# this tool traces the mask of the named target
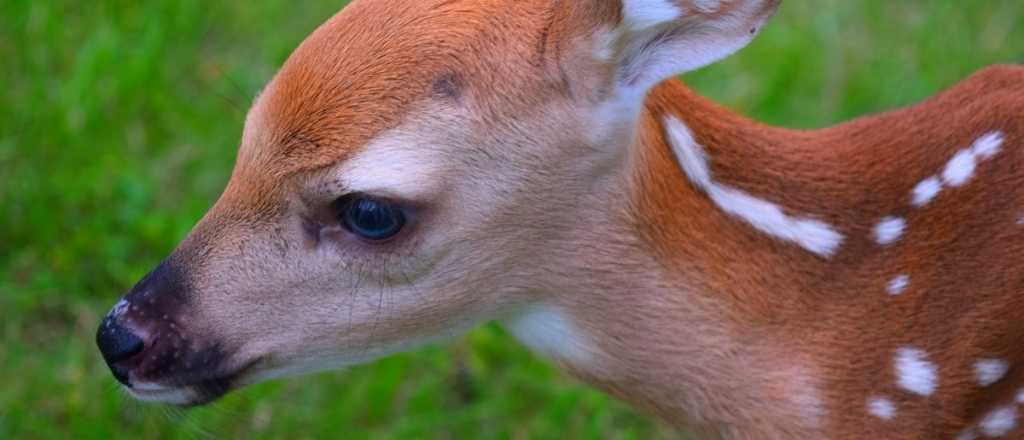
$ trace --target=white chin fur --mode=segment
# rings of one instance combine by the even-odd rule
[[[171,388],[153,384],[139,383],[132,388],[124,387],[128,394],[137,399],[142,401],[175,405],[186,405],[191,403],[195,400],[196,396],[195,392],[190,388]]]

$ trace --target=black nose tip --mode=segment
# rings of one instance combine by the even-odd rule
[[[130,359],[141,352],[144,347],[144,341],[139,337],[121,325],[112,317],[107,317],[101,324],[96,337],[97,344],[104,359],[110,367],[115,377],[121,382],[127,384],[127,369],[116,364]]]

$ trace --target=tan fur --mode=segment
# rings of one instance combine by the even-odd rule
[[[750,41],[780,1],[722,1],[715,11],[700,10],[692,0],[674,2],[685,18],[640,31],[621,28],[626,10],[621,0],[357,1],[324,24],[296,50],[254,104],[246,124],[236,169],[223,196],[169,260],[183,279],[174,312],[158,304],[122,318],[141,333],[171,335],[175,351],[217,352],[201,374],[229,380],[226,389],[203,395],[177,362],[138,369],[135,380],[195,389],[197,404],[256,381],[361,362],[459,333],[487,320],[499,320],[572,373],[665,419],[711,438],[949,438],[980,420],[995,405],[1008,404],[1022,382],[1019,320],[1024,317],[1021,301],[1024,197],[1021,145],[1024,141],[1024,68],[991,67],[923,104],[817,131],[793,131],[758,124],[701,98],[674,79],[639,91],[630,70],[649,65],[672,66],[672,42],[707,46],[708,63]],[[828,259],[760,232],[718,208],[683,172],[664,131],[668,115],[680,119],[705,149],[716,180],[832,225],[846,237],[835,255]],[[361,242],[340,227],[331,202],[352,190],[378,194],[415,207],[414,223],[393,242],[377,245]],[[948,189],[923,209],[909,206],[909,193],[919,181],[939,172],[954,153],[991,129],[1006,135],[1002,153],[979,166],[970,184]],[[891,353],[905,344],[925,348],[940,369],[938,390],[931,397],[914,396],[895,386]],[[1014,366],[1007,377],[988,389],[973,382],[970,362],[982,356],[1003,358]],[[883,248],[872,240],[872,228],[886,215],[904,216],[909,226],[899,243]],[[899,406],[898,419],[889,423],[866,413],[866,398],[886,394]],[[886,282],[905,271],[914,278],[904,295],[885,295]],[[142,283],[128,298],[139,304],[153,287]],[[560,320],[551,327],[537,326],[536,317]]]

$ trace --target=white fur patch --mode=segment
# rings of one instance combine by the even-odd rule
[[[910,282],[910,278],[909,275],[903,274],[892,279],[887,286],[887,290],[889,294],[894,296],[902,294],[908,286]]]
[[[145,383],[135,383],[132,388],[123,387],[131,396],[141,401],[159,403],[174,405],[185,405],[191,403],[196,396],[194,391],[190,388],[185,387],[177,388],[171,388],[155,384]]]
[[[706,190],[713,185],[709,164],[702,146],[697,143],[688,127],[676,117],[668,116],[665,120],[665,129],[668,140],[683,170],[693,184],[702,189]]]
[[[974,142],[971,148],[972,152],[977,156],[983,159],[990,159],[1000,152],[1003,141],[1003,134],[1000,132],[989,132]]]
[[[963,185],[973,177],[979,161],[992,158],[1000,151],[1003,140],[1002,132],[994,131],[986,134],[977,139],[970,147],[957,152],[947,164],[942,174],[944,184],[955,187]]]
[[[675,5],[670,0],[624,0],[622,12],[625,25],[632,31],[642,30],[646,29],[677,20],[683,15],[683,11]]]
[[[669,116],[664,119],[667,138],[681,167],[693,184],[706,192],[713,202],[724,211],[748,223],[756,229],[785,241],[794,243],[813,253],[825,257],[830,257],[837,251],[844,239],[843,235],[834,230],[829,224],[813,219],[787,216],[781,207],[771,202],[750,195],[740,190],[716,183],[712,179],[709,165],[702,146],[698,144],[687,126],[676,117]]]
[[[890,399],[876,396],[868,399],[867,404],[867,409],[869,413],[884,420],[893,420],[896,416],[897,409],[894,403]]]
[[[920,208],[932,201],[942,190],[943,184],[955,187],[963,185],[971,179],[980,161],[990,159],[1000,152],[1003,141],[1003,133],[994,131],[986,134],[977,139],[970,147],[957,152],[954,156],[946,165],[940,177],[930,177],[920,182],[913,190],[911,194],[911,201],[914,206]]]
[[[508,319],[503,320],[504,325],[515,337],[534,351],[540,354],[554,359],[568,362],[575,366],[588,365],[592,363],[593,357],[593,347],[565,313],[552,306],[532,306]]]
[[[924,396],[929,396],[936,390],[938,378],[937,366],[927,360],[927,354],[922,350],[910,347],[905,347],[897,350],[894,363],[898,386],[910,392]]]
[[[985,359],[977,361],[974,365],[975,378],[982,387],[986,387],[994,384],[1004,377],[1009,369],[1009,364],[1005,361],[997,359]]]
[[[424,140],[396,130],[385,134],[371,141],[355,156],[343,162],[338,174],[344,181],[347,191],[398,196],[414,200],[431,195],[443,180],[440,174],[441,167],[435,154],[436,149],[418,146]]]
[[[881,245],[888,245],[894,243],[902,236],[906,226],[906,222],[904,219],[897,217],[885,217],[876,226],[874,230],[875,240]]]
[[[1015,397],[1015,399],[1018,404],[1024,405],[1024,389],[1020,389],[1017,393]]]
[[[979,428],[984,435],[988,437],[1002,437],[1006,435],[1016,427],[1017,423],[1017,409],[1013,406],[1004,406],[995,409],[986,415],[979,424]]]
[[[944,182],[948,185],[956,187],[962,185],[968,181],[973,175],[977,165],[977,161],[973,151],[969,149],[965,149],[958,152],[947,164],[942,174]]]
[[[911,197],[912,204],[916,207],[920,208],[926,205],[936,197],[940,192],[942,188],[942,183],[939,178],[934,176],[926,179],[921,182],[913,189]]]

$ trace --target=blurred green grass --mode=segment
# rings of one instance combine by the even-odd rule
[[[92,2],[8,0],[0,4],[0,80],[5,87],[0,102],[0,438],[205,438],[209,437],[368,438],[645,438],[674,436],[670,430],[559,373],[531,355],[496,326],[488,326],[446,346],[429,348],[346,371],[264,384],[234,394],[212,407],[183,412],[136,404],[120,393],[91,343],[96,323],[114,300],[174,247],[221,191],[229,174],[249,100],[301,40],[344,2],[271,0],[240,2],[96,0]],[[788,1],[777,19],[753,45],[735,58],[686,76],[690,85],[723,103],[767,122],[795,127],[819,127],[856,116],[914,102],[956,82],[985,64],[1024,61],[1024,3],[1018,0]]]

